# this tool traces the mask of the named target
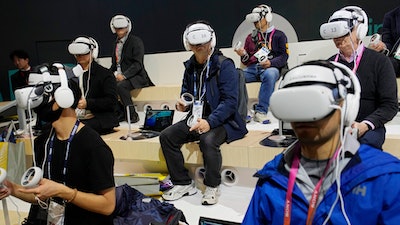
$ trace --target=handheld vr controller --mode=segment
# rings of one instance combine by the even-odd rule
[[[192,94],[188,93],[183,93],[181,96],[181,100],[182,100],[185,106],[189,106],[193,104],[194,100],[194,96]]]
[[[26,170],[21,179],[21,185],[26,188],[31,188],[36,187],[42,178],[43,177],[43,173],[40,167],[31,167],[27,170]]]
[[[6,178],[7,173],[5,169],[1,168],[0,169],[0,188],[4,187],[3,186],[3,183]]]

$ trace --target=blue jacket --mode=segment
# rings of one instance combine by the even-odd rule
[[[357,153],[351,160],[343,171],[341,177],[341,190],[344,201],[345,209],[351,224],[373,225],[380,224],[400,224],[400,162],[396,157],[367,145],[361,145]],[[273,160],[265,165],[263,169],[255,174],[260,178],[257,185],[243,222],[244,225],[249,224],[253,225],[258,224],[283,224],[284,213],[284,205],[288,181],[288,173],[285,169],[283,163],[283,154],[280,154]],[[297,185],[294,186],[292,201],[291,224],[306,224],[307,213],[309,204]],[[336,182],[328,190],[316,210],[313,224],[323,224],[336,197]],[[339,202],[335,207],[331,217],[327,224],[347,224],[341,211]]]
[[[239,82],[235,65],[231,59],[223,61],[221,65],[219,64],[218,56],[223,54],[219,51],[214,51],[214,52],[210,59],[210,70],[205,82],[206,88],[206,98],[211,110],[211,113],[207,119],[211,129],[223,125],[227,133],[227,141],[228,143],[235,140],[243,138],[248,132],[245,124],[238,111],[238,98]],[[194,55],[184,63],[185,69],[181,90],[181,94],[188,92],[189,93],[194,94],[194,70],[195,60]],[[219,69],[220,71],[219,75],[217,76]]]

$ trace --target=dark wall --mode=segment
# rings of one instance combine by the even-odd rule
[[[229,47],[234,33],[236,29],[253,7],[264,2],[252,0],[204,0],[200,1],[186,0],[77,0],[62,1],[40,0],[35,1],[23,0],[14,0],[0,2],[3,35],[0,44],[0,65],[1,91],[6,99],[8,95],[7,71],[15,68],[8,57],[11,51],[17,48],[25,49],[31,55],[31,66],[46,62],[60,61],[64,63],[75,63],[73,57],[69,55],[66,49],[71,40],[80,35],[86,35],[94,37],[98,41],[100,48],[99,57],[110,56],[112,51],[112,44],[115,37],[110,31],[109,24],[111,17],[117,14],[123,14],[131,18],[134,23],[133,32],[144,40],[146,53],[152,53],[178,51],[184,51],[181,38],[186,24],[199,19],[209,20],[217,34],[217,47]],[[381,24],[384,13],[400,4],[400,0],[393,0],[378,2],[369,0],[339,1],[329,0],[325,1],[317,0],[291,0],[287,1],[277,0],[270,0],[264,3],[272,6],[273,11],[285,17],[294,27],[300,41],[320,39],[319,32],[319,26],[326,21],[335,10],[347,5],[357,5],[362,7],[367,13],[370,18],[370,33],[374,33],[374,29]]]

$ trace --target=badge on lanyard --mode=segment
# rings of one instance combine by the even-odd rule
[[[199,100],[195,100],[193,104],[192,113],[192,114],[189,118],[187,122],[187,125],[190,127],[195,126],[193,125],[197,124],[197,120],[200,118],[202,118],[203,110],[203,102]]]
[[[48,209],[47,225],[63,225],[64,223],[65,210],[65,206],[58,203],[53,200],[50,200],[50,203]]]

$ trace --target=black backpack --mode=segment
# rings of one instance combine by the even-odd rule
[[[167,202],[162,202],[154,198],[150,198],[145,195],[134,188],[126,184],[116,187],[116,206],[113,214],[114,218],[113,221],[115,225],[129,225],[133,224],[138,225],[178,225],[179,221],[187,223],[186,219],[182,211],[174,207],[174,205]]]
[[[243,70],[240,68],[236,68],[237,74],[239,76],[238,95],[238,111],[244,122],[245,121],[246,123],[246,119],[248,111],[248,94],[246,85],[245,76]],[[225,59],[229,59],[225,56],[221,55],[219,55],[219,63],[222,64],[222,63]],[[219,75],[219,70],[217,75],[218,77]]]

